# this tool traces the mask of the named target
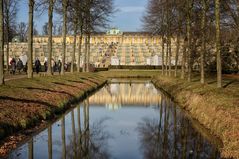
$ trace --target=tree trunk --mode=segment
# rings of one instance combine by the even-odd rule
[[[169,47],[168,40],[167,38],[166,47],[166,63],[165,70],[166,68],[165,72],[166,70],[166,75],[168,75],[168,61]]]
[[[164,51],[165,53],[164,49],[165,51],[164,44],[164,36],[162,34],[162,74],[164,75],[165,74],[164,61]]]
[[[177,39],[176,46],[177,44],[176,49],[175,62],[175,72],[174,76],[177,77],[178,63],[178,59],[180,48],[180,35],[181,34],[177,33]]]
[[[48,75],[52,75],[53,70],[52,69],[52,61],[51,63],[52,55],[52,30],[53,24],[52,20],[53,16],[53,9],[54,1],[52,0],[49,1],[48,16],[48,64],[47,73]]]
[[[6,71],[9,72],[9,38],[10,37],[6,36],[7,39],[5,40],[7,41],[6,46]],[[6,33],[8,36],[9,33],[9,29],[8,32],[6,28]]]
[[[78,28],[77,30],[78,24],[77,26],[78,22],[77,19],[76,21],[77,17],[74,22],[74,38],[73,47],[73,51],[71,57],[72,55],[71,69],[71,73],[75,72],[74,71],[75,56],[76,48],[76,44],[77,32]]]
[[[81,56],[82,40],[83,36],[82,33],[82,29],[81,29],[79,38],[79,42],[78,55],[78,63],[77,72],[80,72]]]
[[[187,49],[186,43],[187,43],[186,39],[184,40],[183,49],[182,59],[181,70],[181,79],[185,79],[185,71],[186,57],[186,50],[187,52],[186,47]]]
[[[171,44],[171,35],[172,37],[171,32],[171,22],[170,18],[171,14],[170,16],[171,12],[171,6],[168,2],[167,5],[167,24],[168,22],[167,26],[168,26],[167,30],[168,46],[168,51],[169,55],[168,59],[169,71],[169,77],[171,77],[172,68],[170,67],[172,67],[171,62],[172,55]]]
[[[6,8],[6,19],[5,17],[6,21],[6,35],[8,36],[5,36],[6,40],[4,41],[8,42],[6,44],[6,70],[8,73],[9,69],[9,31],[10,33],[9,29],[10,31],[9,22],[9,8],[10,10],[9,5],[9,0],[7,0],[6,3],[5,10]]]
[[[215,0],[215,11],[216,27],[216,48],[217,64],[217,87],[220,88],[222,87],[222,72],[221,59],[221,55],[220,48],[221,50],[220,39],[220,0]]]
[[[65,73],[64,67],[65,65],[66,46],[66,40],[67,24],[67,0],[63,0],[62,2],[63,12],[63,25],[62,32],[63,30],[62,36],[63,40],[62,45],[63,46],[62,53],[62,62],[61,75],[64,75]]]
[[[33,78],[33,21],[34,9],[34,5],[35,1],[33,0],[29,0],[29,20],[28,25],[29,23],[28,36],[28,57],[27,64],[28,68],[27,70],[28,78]]]
[[[164,64],[165,60],[164,62],[165,47],[164,42],[165,42],[164,37],[165,39],[165,35],[162,31],[162,38],[161,36],[162,42],[162,46],[161,44],[162,50],[162,75],[166,74],[165,73],[165,69]],[[164,29],[164,12],[163,8],[161,10],[162,20],[161,27],[163,31]]]
[[[167,0],[166,3],[166,22],[167,26],[166,31],[167,44],[166,57],[166,75],[168,75],[169,71],[168,73],[168,69],[169,55],[169,31],[170,33],[169,29],[170,31],[169,20],[169,4]]]
[[[171,35],[169,35],[169,48],[168,46],[169,52],[169,60],[168,58],[169,62],[168,60],[169,66],[169,77],[171,77],[171,73],[172,71],[171,66],[172,68],[171,61],[172,54],[171,45]]]
[[[90,33],[88,33],[87,37],[88,35],[87,42],[87,59],[86,72],[90,72]]]
[[[188,82],[191,82],[192,65],[191,58],[192,54],[191,56],[191,50],[192,52],[191,47],[191,22],[192,6],[192,2],[191,0],[187,0],[187,19],[186,17],[187,25],[186,23],[187,27],[187,38],[188,42],[187,47],[188,48],[187,51],[187,56],[188,72]]]
[[[85,51],[84,55],[85,53],[84,57],[83,68],[83,72],[86,72],[86,68],[87,56],[87,50],[88,48],[87,43],[88,39],[87,41],[87,37],[86,33],[84,37],[85,39]]]
[[[182,31],[182,15],[180,12],[178,23],[177,39],[176,42],[176,48],[175,63],[175,75],[173,76],[177,77],[178,65],[179,54],[181,45],[180,44],[180,35]]]
[[[206,18],[206,0],[202,0],[203,6],[202,12],[201,27],[202,32],[201,36],[202,40],[201,48],[200,57],[200,72],[201,76],[200,81],[203,85],[205,82],[205,75],[204,64],[204,60],[206,49],[206,34],[205,30]]]
[[[3,0],[0,0],[0,85],[3,85],[4,83],[4,30],[3,32],[4,28],[4,19],[3,14],[4,16],[3,9]]]

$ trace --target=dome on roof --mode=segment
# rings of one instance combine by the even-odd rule
[[[116,28],[113,28],[106,32],[107,35],[122,35],[123,33],[123,32]]]

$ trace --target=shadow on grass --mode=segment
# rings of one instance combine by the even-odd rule
[[[76,87],[76,86],[68,84],[57,82],[51,82],[54,84],[59,85],[72,87]]]
[[[200,82],[200,79],[193,79],[192,82]]]
[[[213,84],[217,83],[216,79],[215,81],[207,82],[207,84]]]
[[[75,97],[73,95],[64,91],[59,91],[48,89],[42,88],[28,87],[16,87],[19,88],[31,90],[39,90],[53,93],[57,93],[69,95],[71,97]]]
[[[85,83],[81,81],[71,80],[66,80],[69,82],[78,83],[85,84]]]
[[[43,105],[49,107],[53,109],[57,107],[49,103],[37,100],[22,99],[16,98],[5,96],[0,96],[0,100],[9,100],[17,102],[29,103],[33,103]]]
[[[88,78],[81,77],[80,79],[84,80],[89,81],[97,85],[98,85],[98,82],[93,81],[90,77]]]
[[[234,80],[230,81],[226,84],[222,87],[225,88],[226,88],[230,85],[234,83],[238,82],[238,80]]]

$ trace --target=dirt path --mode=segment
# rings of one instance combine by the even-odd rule
[[[5,81],[8,81],[18,79],[26,78],[28,76],[26,75],[9,75],[5,76]]]

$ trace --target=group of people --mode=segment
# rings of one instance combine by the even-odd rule
[[[55,62],[54,59],[51,60],[52,72],[59,72],[60,75],[62,64],[61,60],[58,60],[58,62]],[[48,68],[48,61],[45,61],[44,64],[45,72],[47,72]]]
[[[21,59],[19,57],[17,61],[15,58],[12,58],[10,62],[10,66],[11,66],[10,72],[11,74],[15,74],[17,70],[19,73],[20,74],[23,70],[23,72],[27,72],[27,63],[24,65]],[[59,74],[60,74],[62,66],[62,64],[61,60],[57,60],[59,61],[57,62],[56,63],[54,59],[51,60],[52,72],[59,72]],[[37,57],[34,63],[35,69],[35,70],[38,75],[39,73],[40,71],[41,73],[41,68],[42,68],[40,60]],[[47,72],[48,66],[48,62],[49,61],[45,60],[44,65],[44,71]],[[68,66],[65,62],[64,66],[64,70],[67,71],[68,67]]]
[[[57,63],[53,58],[51,61],[52,72],[58,72],[60,75],[62,67],[62,63],[61,60],[57,60],[59,61]],[[44,68],[45,70],[43,71],[47,72],[48,68],[48,62],[46,59],[44,63]],[[68,66],[65,62],[64,69],[66,72],[68,70]]]
[[[21,59],[19,57],[17,61],[15,58],[12,58],[10,62],[10,66],[11,66],[10,72],[11,74],[15,74],[17,70],[18,71],[20,75],[21,71],[27,72],[27,63],[24,65]]]

